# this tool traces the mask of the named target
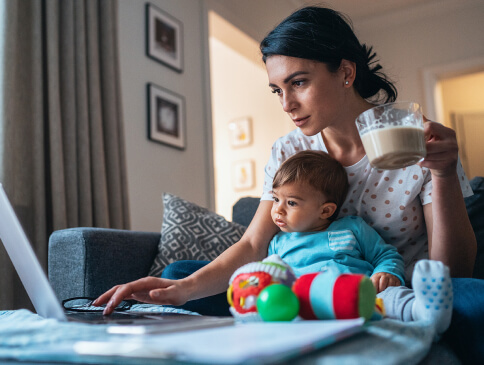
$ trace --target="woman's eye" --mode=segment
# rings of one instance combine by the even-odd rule
[[[281,89],[272,89],[271,92],[275,94],[280,95],[282,93]]]
[[[292,83],[293,86],[302,86],[304,84],[305,80],[294,80]]]

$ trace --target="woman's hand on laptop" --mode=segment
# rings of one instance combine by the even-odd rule
[[[107,305],[102,314],[107,315],[111,314],[120,303],[124,300],[135,300],[146,303],[154,304],[177,305],[182,305],[188,300],[187,291],[184,287],[184,280],[173,280],[151,277],[147,277],[125,284],[115,286],[97,298],[92,304],[95,306]]]

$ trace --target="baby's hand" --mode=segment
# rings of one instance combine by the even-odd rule
[[[395,276],[391,274],[384,272],[378,272],[371,276],[371,278],[372,282],[376,289],[377,293],[379,293],[387,288],[387,287],[392,286],[398,286],[402,285],[399,279]]]

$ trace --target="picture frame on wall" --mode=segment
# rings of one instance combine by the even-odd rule
[[[242,147],[250,145],[252,142],[252,131],[251,120],[248,116],[231,121],[228,126],[230,137],[230,145],[234,148]]]
[[[146,3],[146,52],[149,57],[169,67],[178,72],[183,72],[183,27],[182,22],[152,4]]]
[[[160,143],[183,150],[186,148],[186,139],[185,102],[183,97],[173,92],[151,83],[147,83],[148,105],[148,139],[152,141]]]
[[[254,164],[253,160],[248,160],[238,161],[233,163],[233,186],[236,191],[247,190],[253,188],[255,184],[254,177]]]

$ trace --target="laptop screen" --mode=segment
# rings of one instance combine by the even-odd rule
[[[66,321],[66,317],[62,308],[38,260],[18,219],[1,183],[0,186],[0,238],[22,282],[37,313],[41,316],[47,318],[53,318]]]

